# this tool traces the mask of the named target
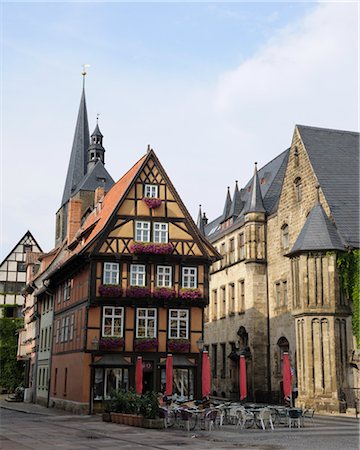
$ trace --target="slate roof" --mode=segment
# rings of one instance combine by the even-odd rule
[[[250,194],[248,197],[246,205],[244,209],[244,213],[257,212],[265,212],[265,208],[264,208],[260,185],[257,169],[257,163],[255,163],[254,175],[253,176],[250,187]]]
[[[305,223],[291,251],[288,256],[305,251],[321,251],[344,250],[344,244],[335,226],[331,222],[320,203],[314,206],[309,214]]]
[[[324,195],[328,203],[339,233],[348,246],[359,248],[359,133],[298,125],[297,127]]]
[[[244,204],[241,199],[241,194],[238,188],[238,183],[236,180],[235,187],[233,197],[230,210],[229,213],[229,217],[237,217],[240,213],[244,205]]]
[[[231,208],[232,202],[229,188],[228,186],[227,191],[226,198],[223,212],[222,217],[222,221],[225,221],[229,216],[229,215]]]
[[[74,195],[81,190],[84,191],[95,191],[96,188],[100,186],[104,187],[106,193],[108,192],[115,183],[111,176],[103,165],[102,161],[98,160],[96,163],[85,176],[76,189],[71,195]]]
[[[86,103],[85,92],[83,88],[74,136],[70,159],[65,183],[61,205],[62,206],[68,202],[69,198],[73,195],[74,191],[78,186],[86,173],[87,167],[87,151],[90,144],[89,130]]]
[[[289,156],[289,149],[287,149],[260,169],[258,171],[258,177],[260,181],[260,188],[264,207],[268,216],[276,211],[280,195]],[[207,224],[205,227],[205,235],[212,241],[218,237],[222,232],[227,234],[229,230],[237,228],[244,221],[244,213],[245,209],[244,205],[249,201],[250,195],[249,189],[253,180],[253,176],[248,182],[243,189],[240,189],[241,208],[237,216],[234,220],[234,224],[230,227],[223,231],[220,230],[220,224],[223,220],[223,214]]]

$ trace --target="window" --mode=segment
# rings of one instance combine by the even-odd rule
[[[289,228],[287,224],[284,224],[281,229],[282,237],[282,249],[284,250],[288,249],[289,245]]]
[[[188,332],[189,310],[169,310],[169,338],[176,339],[188,339]]]
[[[276,283],[275,287],[276,303],[277,306],[280,306],[281,302],[281,286],[279,282],[277,283]]]
[[[117,263],[104,263],[104,267],[103,282],[105,285],[108,284],[119,284],[119,264]]]
[[[212,344],[211,348],[212,350],[211,360],[212,366],[212,376],[213,378],[217,378],[217,344]]]
[[[239,297],[240,301],[239,308],[239,312],[244,312],[245,310],[245,282],[244,280],[240,280],[239,283]]]
[[[154,308],[137,308],[137,315],[136,319],[137,323],[136,328],[136,338],[156,338],[156,318],[157,310]]]
[[[185,368],[175,368],[174,366],[173,373],[173,392],[179,397],[191,400],[194,399],[194,370]],[[166,372],[164,368],[161,374],[162,380],[166,381]]]
[[[41,332],[40,347],[40,352],[44,351],[43,350],[44,336],[44,329],[42,329]]]
[[[197,286],[197,268],[191,267],[183,267],[182,270],[182,287],[185,288],[196,288]]]
[[[71,284],[71,280],[67,280],[64,284],[63,295],[63,300],[66,301],[70,299]]]
[[[222,287],[221,288],[221,318],[225,317],[226,313],[226,287],[224,286]]]
[[[61,286],[62,285],[58,286],[57,291],[57,300],[58,304],[61,303]]]
[[[138,242],[150,242],[150,222],[136,221],[135,224],[135,240]]]
[[[158,196],[158,187],[157,185],[145,184],[144,191],[144,197],[150,197],[157,198]]]
[[[64,317],[61,321],[61,342],[64,342],[65,338],[65,321]]]
[[[283,374],[283,363],[284,353],[287,352],[288,354],[289,350],[289,343],[285,336],[281,336],[277,343],[278,347],[278,375]]]
[[[156,283],[157,287],[171,287],[172,285],[172,267],[168,266],[158,266],[157,269],[157,281]]]
[[[129,376],[127,368],[95,368],[94,385],[94,400],[110,399],[111,393],[115,390],[122,389],[129,390]]]
[[[302,187],[301,178],[297,177],[294,182],[295,192],[296,201],[299,202],[301,201],[302,197]]]
[[[239,259],[241,260],[245,259],[245,246],[244,233],[240,233],[238,238],[239,254]]]
[[[69,328],[70,318],[68,315],[65,319],[65,326],[64,337],[64,341],[66,342],[68,341],[69,333]]]
[[[124,308],[120,307],[103,307],[103,317],[102,332],[102,336],[116,336],[123,337],[123,324]]]
[[[234,313],[235,309],[235,287],[234,283],[230,283],[229,286],[229,314]]]
[[[58,343],[59,343],[60,333],[60,320],[57,320],[56,325],[56,335],[55,342]]]
[[[283,305],[287,305],[287,281],[283,281]]]
[[[223,343],[219,345],[221,345],[221,363],[222,361],[221,368],[221,378],[226,378],[226,344],[224,343]]]
[[[145,286],[146,275],[145,270],[145,265],[139,265],[131,264],[130,269],[130,282],[131,286]]]
[[[229,242],[229,264],[234,263],[235,259],[235,241],[233,237]]]
[[[225,243],[222,243],[220,249],[220,253],[223,258],[221,260],[221,267],[224,267],[226,264],[226,254]]]
[[[26,272],[26,263],[24,262],[17,262],[17,271],[20,272]]]
[[[159,243],[167,243],[168,241],[168,224],[163,222],[155,222],[153,225],[153,234],[154,232],[153,238],[154,242]]]
[[[51,347],[52,335],[52,326],[50,326],[49,329],[49,334],[48,345],[47,343],[48,347],[48,349],[49,351]]]
[[[213,302],[213,317],[212,315],[213,320],[216,320],[217,318],[217,290],[213,290],[212,292]]]
[[[74,314],[72,314],[70,320],[70,335],[69,339],[72,340],[73,340],[74,336]]]
[[[46,326],[45,330],[44,339],[43,345],[43,349],[45,352],[47,347],[48,333],[48,329]]]

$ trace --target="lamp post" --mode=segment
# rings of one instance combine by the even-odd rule
[[[200,356],[199,361],[198,382],[198,386],[201,386],[202,384],[202,363],[204,344],[204,340],[201,338],[199,338],[196,342],[197,347],[199,351]],[[198,390],[200,390],[199,388]]]

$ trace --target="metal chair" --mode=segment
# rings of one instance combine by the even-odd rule
[[[295,427],[297,423],[298,428],[301,428],[302,424],[302,414],[301,410],[293,409],[289,409],[288,412],[288,420],[289,428],[291,428],[294,423]]]
[[[196,416],[190,411],[186,409],[181,409],[180,411],[180,415],[181,421],[185,428],[189,431],[194,429],[196,425]]]
[[[205,430],[210,431],[215,428],[216,419],[218,414],[218,410],[216,409],[210,409],[206,411],[205,410],[204,418],[203,416],[204,426]]]
[[[258,419],[263,430],[267,430],[266,429],[267,424],[269,424],[271,429],[274,430],[273,422],[272,419],[271,410],[267,408],[263,408],[259,413],[258,415]]]
[[[237,414],[238,418],[237,427],[240,426],[241,429],[254,427],[253,426],[255,421],[253,413],[245,410],[244,408],[241,408],[237,410]]]
[[[313,409],[305,409],[302,414],[302,420],[303,426],[306,419],[314,423],[313,417],[314,419],[315,410]]]

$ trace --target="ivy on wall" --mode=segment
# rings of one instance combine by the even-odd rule
[[[358,347],[360,344],[360,318],[359,281],[359,272],[360,268],[359,264],[360,254],[360,250],[356,249],[345,253],[339,254],[337,258],[337,265],[339,270],[342,287],[347,298],[353,300],[353,311],[352,322],[354,334],[356,337]]]
[[[18,335],[17,330],[23,327],[23,319],[0,318],[0,363],[1,367],[0,376],[0,387],[5,388],[12,391],[18,386],[22,384],[24,380],[24,366],[23,362],[17,360]]]

